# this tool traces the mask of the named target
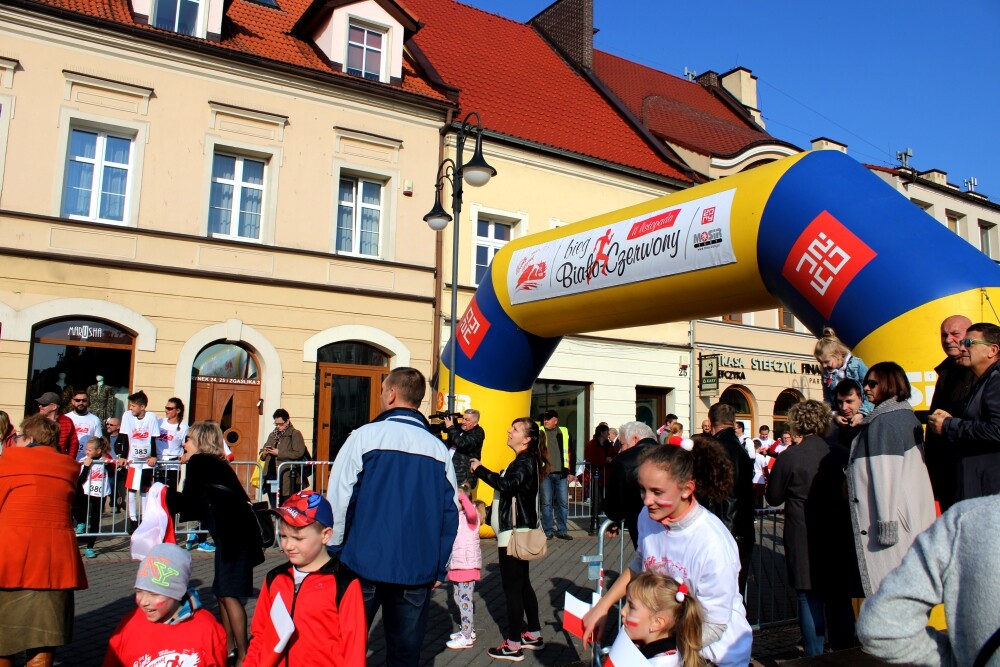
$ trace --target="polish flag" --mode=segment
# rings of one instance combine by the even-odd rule
[[[282,661],[284,652],[291,637],[295,630],[295,626],[280,592],[273,599],[269,616],[272,624],[265,627],[265,633],[262,639],[264,646],[274,646],[271,650],[262,655],[259,664],[263,667],[276,667]]]
[[[621,630],[618,635],[609,652],[602,663],[602,667],[649,667],[650,663],[642,654],[625,632]]]
[[[583,625],[583,616],[590,610],[591,606],[587,603],[579,599],[572,595],[567,591],[565,594],[563,619],[562,624],[562,629],[579,638],[583,639],[584,630]]]

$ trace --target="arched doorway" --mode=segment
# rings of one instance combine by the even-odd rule
[[[107,321],[79,318],[65,318],[41,323],[33,327],[29,365],[30,377],[27,383],[28,393],[25,399],[25,414],[33,414],[38,409],[34,399],[49,391],[54,391],[62,397],[62,410],[68,412],[73,390],[87,390],[91,397],[90,410],[102,420],[120,416],[125,407],[125,398],[131,389],[135,338],[134,333]]]
[[[254,461],[257,457],[261,388],[258,363],[253,353],[242,345],[218,342],[204,347],[195,358],[192,370],[192,403],[190,411],[190,422],[209,419],[219,422],[226,441],[237,461]]]
[[[720,396],[719,402],[731,405],[734,409],[735,413],[735,420],[744,423],[745,427],[750,426],[744,430],[748,434],[752,434],[753,424],[753,400],[752,395],[747,388],[739,385],[734,385],[727,388]]]
[[[787,430],[787,424],[788,412],[792,406],[804,400],[804,396],[796,390],[792,389],[787,389],[781,392],[775,401],[773,413],[774,426],[773,431],[775,440],[779,438],[783,432]]]
[[[380,412],[380,395],[382,382],[389,372],[389,355],[375,347],[361,341],[346,341],[328,344],[317,350],[316,405],[316,445],[314,455],[317,460],[333,460],[352,430],[371,421]],[[318,485],[324,480],[317,480]]]

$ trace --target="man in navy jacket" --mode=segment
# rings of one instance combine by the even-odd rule
[[[360,578],[369,630],[377,610],[382,607],[387,649],[387,666],[417,666],[426,628],[431,590],[445,580],[447,565],[457,531],[459,510],[455,472],[448,450],[430,432],[426,418],[417,410],[425,395],[426,381],[418,369],[397,367],[383,380],[381,394],[382,413],[371,423],[356,429],[345,442],[334,463],[327,495],[334,509],[334,530],[329,545],[340,554],[340,561]]]

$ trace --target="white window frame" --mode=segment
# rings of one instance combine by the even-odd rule
[[[207,33],[206,28],[206,17],[209,0],[195,0],[198,5],[197,16],[193,32],[189,36],[201,38],[205,38]],[[186,33],[180,33],[177,28],[178,13],[183,2],[189,2],[193,0],[176,0],[177,4],[172,27],[160,27],[160,29],[167,30],[179,34],[188,34]],[[153,0],[150,8],[149,25],[156,27],[155,20],[157,6],[161,0]]]
[[[83,220],[113,224],[122,224],[128,219],[130,202],[129,192],[134,170],[134,137],[126,134],[85,127],[72,127],[69,131],[70,138],[75,132],[96,135],[95,158],[89,158],[69,155],[69,149],[66,156],[67,170],[71,162],[92,165],[93,169],[89,191],[90,195],[90,205],[86,215],[76,214],[66,214],[61,210],[61,216],[75,220]],[[100,217],[100,211],[104,190],[104,170],[109,166],[126,171],[126,185],[121,220]],[[124,140],[129,143],[129,154],[127,163],[108,162],[104,157],[108,140],[112,138]],[[63,196],[63,207],[65,207],[65,181],[61,185]]]
[[[484,245],[492,249],[490,261],[495,257],[496,252],[509,242],[501,242],[495,239],[480,237],[478,233],[480,218],[486,219],[491,223],[499,223],[509,225],[511,229],[510,239],[511,241],[527,233],[528,220],[526,212],[515,212],[488,207],[473,203],[471,210],[471,258],[469,280],[469,284],[478,285],[477,276],[477,251],[479,246]]]
[[[200,211],[202,217],[201,234],[209,239],[222,239],[254,244],[273,245],[275,241],[278,191],[280,168],[283,161],[282,149],[278,146],[250,143],[225,139],[215,134],[205,134],[204,147],[205,162],[203,178],[204,188]],[[211,202],[211,191],[214,157],[218,153],[240,158],[246,158],[265,162],[265,168],[259,240],[233,235],[212,234],[209,229],[209,213]]]
[[[212,238],[220,238],[260,243],[263,236],[264,228],[265,211],[267,203],[268,167],[268,161],[260,158],[248,156],[235,152],[217,150],[213,155],[213,172],[215,158],[220,156],[235,159],[234,179],[226,179],[212,175],[210,186],[209,221],[211,220],[211,187],[217,183],[232,187],[233,191],[229,213],[229,219],[228,232],[209,232]],[[261,203],[258,226],[258,235],[254,237],[244,236],[237,233],[240,222],[241,206],[244,190],[260,191]],[[258,186],[245,181],[243,177],[245,163],[248,161],[261,163],[263,167],[262,184]]]
[[[994,259],[995,249],[996,225],[983,220],[978,221],[980,251],[990,259]]]
[[[384,179],[365,174],[354,173],[345,171],[339,174],[335,182],[334,195],[335,199],[332,246],[334,252],[339,255],[378,259],[384,259],[385,233],[387,223],[386,211],[387,183]],[[360,213],[361,209],[377,210],[379,214],[378,231],[378,248],[376,254],[372,255],[360,252],[360,237],[361,233],[360,224]],[[352,218],[351,250],[343,250],[337,247],[339,236],[340,208],[345,205],[353,207]],[[361,183],[369,183],[377,185],[380,193],[378,206],[361,203]],[[343,180],[349,180],[354,182],[354,193],[353,202],[342,201],[340,195],[340,185]]]
[[[131,139],[130,166],[123,220],[119,221],[72,216],[71,219],[81,220],[85,219],[103,224],[136,227],[138,223],[138,216],[142,186],[142,169],[144,162],[144,152],[148,139],[149,122],[144,121],[113,119],[80,111],[71,107],[64,106],[60,108],[59,120],[60,136],[56,155],[57,161],[54,171],[56,187],[53,188],[52,212],[55,217],[62,217],[62,203],[66,173],[69,155],[69,144],[72,130],[100,132]]]
[[[388,27],[380,25],[354,17],[349,17],[347,24],[347,31],[345,37],[344,72],[352,76],[357,76],[364,79],[385,82],[389,81],[388,70],[388,64],[390,31]],[[378,76],[373,79],[365,76],[364,66],[367,61],[367,55],[370,48],[365,44],[358,44],[351,41],[350,34],[352,28],[357,28],[369,32],[379,33],[382,38],[382,44],[379,53],[379,67]],[[363,57],[362,68],[359,75],[349,70],[349,57],[352,44],[356,44],[362,48]]]
[[[12,95],[0,94],[0,192],[2,192],[4,179],[4,170],[10,122],[14,115],[16,98]]]

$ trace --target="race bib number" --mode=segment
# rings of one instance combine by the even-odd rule
[[[133,448],[133,454],[132,458],[136,461],[143,460],[147,459],[150,455],[150,449],[149,445],[140,445]]]

